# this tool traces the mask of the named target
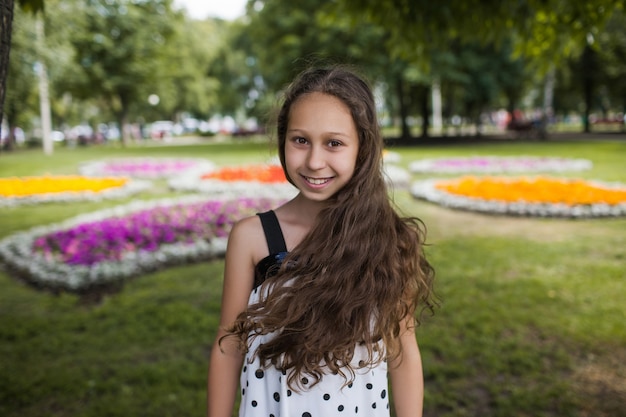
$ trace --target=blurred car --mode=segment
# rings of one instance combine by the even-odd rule
[[[150,125],[149,129],[150,133],[150,137],[154,139],[161,139],[172,136],[174,127],[174,123],[171,121],[156,121]]]
[[[54,130],[55,131],[51,131],[51,137],[52,141],[57,142],[63,142],[65,139],[65,135],[62,131]]]

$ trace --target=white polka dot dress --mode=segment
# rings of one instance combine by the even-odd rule
[[[374,367],[358,369],[358,362],[367,357],[366,347],[356,346],[353,362],[356,375],[353,382],[345,387],[345,378],[341,375],[325,374],[319,383],[307,388],[308,381],[305,376],[302,381],[302,387],[296,392],[289,388],[287,382],[288,377],[275,367],[263,368],[254,353],[258,345],[269,339],[273,335],[264,335],[254,339],[246,356],[240,379],[241,399],[239,417],[318,417],[341,416],[390,417],[389,407],[387,365],[384,361]],[[259,288],[252,291],[249,302],[252,303],[258,300]]]
[[[288,377],[275,367],[263,368],[254,353],[259,345],[271,339],[271,334],[257,337],[252,341],[245,359],[240,379],[241,397],[239,417],[322,417],[339,416],[389,417],[387,365],[384,361],[374,367],[359,369],[359,362],[367,358],[367,350],[365,346],[356,346],[352,364],[355,371],[355,377],[352,383],[345,386],[345,379],[342,375],[325,374],[319,383],[308,387],[309,382],[305,377],[297,392],[290,389],[287,383]],[[262,284],[276,265],[280,265],[287,254],[287,250],[279,223],[272,210],[259,214],[268,245],[269,255],[257,264],[255,270],[255,288],[250,295],[249,304],[257,302]]]

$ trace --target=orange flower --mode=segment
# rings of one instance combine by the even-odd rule
[[[579,179],[567,179],[540,177],[532,178],[475,177],[468,176],[457,179],[440,181],[436,184],[436,188],[449,193],[467,197],[508,202],[519,202],[576,205],[586,205],[603,203],[610,205],[615,205],[626,202],[626,188],[611,188]]]
[[[5,197],[23,197],[40,194],[76,192],[83,192],[87,191],[96,192],[101,192],[110,189],[124,186],[129,180],[125,178],[104,178],[77,176],[42,176],[38,177],[24,177],[0,178],[0,196]]]
[[[205,179],[214,179],[224,181],[253,181],[265,183],[275,183],[286,182],[286,178],[283,171],[282,167],[277,165],[249,165],[251,166],[235,167],[225,167],[215,171],[205,174],[200,178]]]

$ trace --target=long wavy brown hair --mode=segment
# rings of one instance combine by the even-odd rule
[[[280,160],[285,172],[285,141],[291,106],[302,96],[315,92],[331,95],[339,99],[350,109],[359,137],[359,146],[355,171],[350,181],[331,198],[328,205],[319,214],[311,231],[283,262],[278,274],[265,282],[260,301],[249,306],[228,329],[229,335],[239,337],[241,350],[247,350],[251,338],[272,333],[272,337],[254,352],[266,365],[272,364],[280,369],[290,371],[288,381],[291,388],[298,388],[303,375],[312,376],[315,384],[328,372],[344,375],[348,384],[354,377],[355,368],[351,364],[357,343],[367,347],[367,359],[357,366],[365,367],[396,358],[402,353],[399,339],[402,321],[409,316],[414,317],[414,325],[419,325],[421,313],[425,310],[433,311],[435,304],[432,287],[435,272],[424,255],[425,226],[417,217],[399,217],[389,197],[382,171],[383,142],[377,121],[374,97],[368,83],[354,71],[343,67],[305,70],[286,90],[277,120],[277,134]],[[377,349],[380,341],[384,344],[384,349]]]

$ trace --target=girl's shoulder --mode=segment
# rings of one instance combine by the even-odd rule
[[[235,223],[229,235],[229,239],[228,252],[234,252],[235,255],[243,260],[248,256],[252,265],[256,265],[257,262],[267,256],[267,245],[265,235],[258,215],[253,215],[239,220]]]

